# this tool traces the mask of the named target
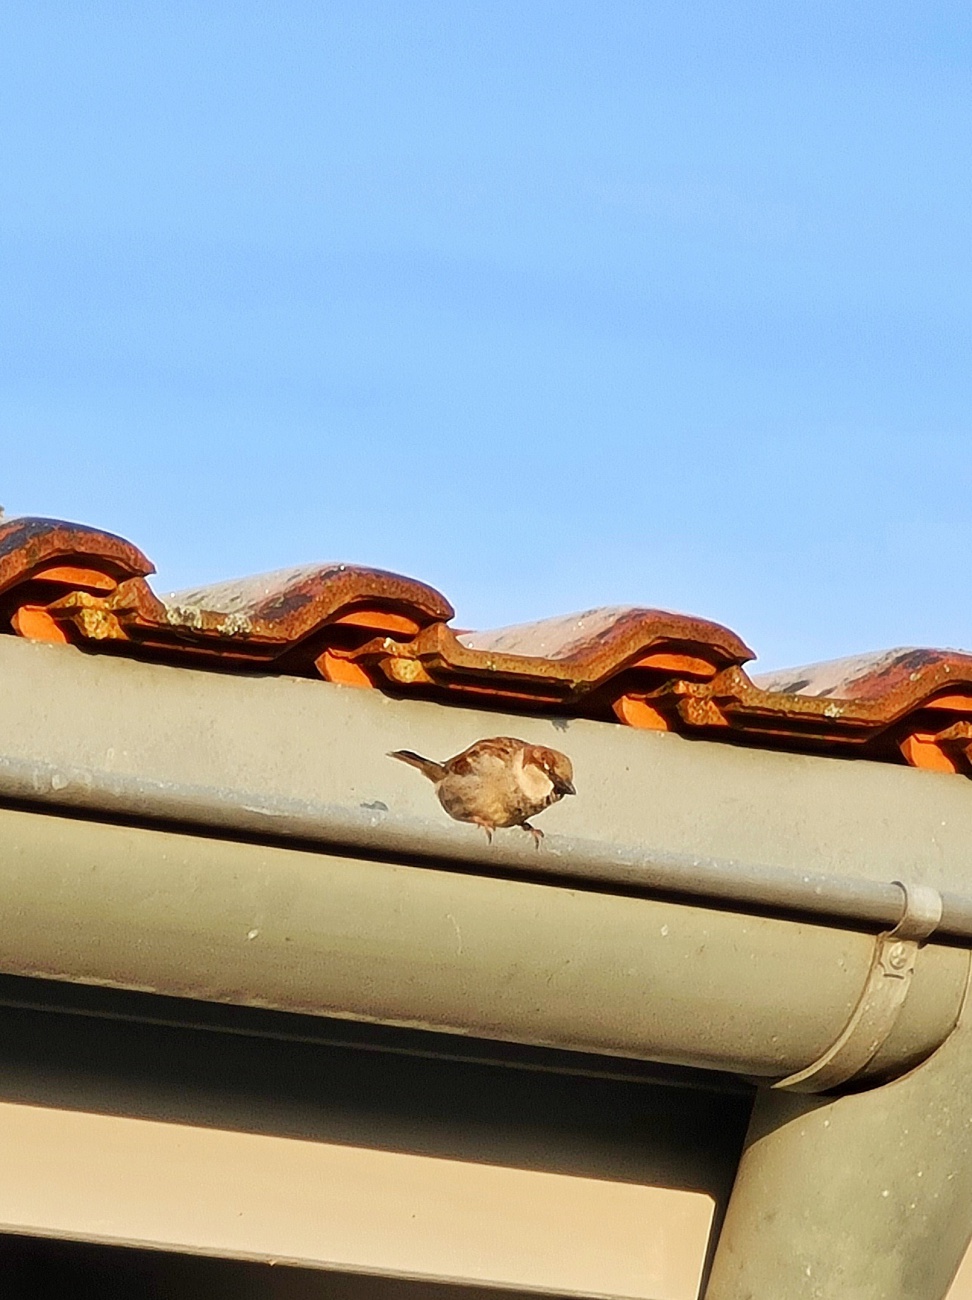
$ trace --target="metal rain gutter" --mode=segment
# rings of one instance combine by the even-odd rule
[[[21,806],[0,813],[0,969],[10,973],[392,1024],[731,1072],[796,1091],[828,1091],[851,1079],[885,1079],[921,1062],[949,1036],[959,1016],[969,976],[969,951],[926,941],[936,930],[943,900],[936,890],[802,876],[777,870],[611,849],[591,842],[553,839],[541,849],[485,846],[455,825],[435,826],[372,809],[339,808],[9,758],[0,760],[0,797]],[[95,821],[23,811],[24,804],[96,815]],[[742,901],[754,914],[701,905]],[[801,911],[816,918],[809,926],[791,918]],[[219,831],[218,839],[184,831]]]
[[[873,764],[743,750],[579,720],[564,722],[451,708],[298,679],[203,673],[0,636],[0,972],[462,1034],[492,1040],[720,1070],[796,1090],[821,1091],[892,1077],[926,1059],[953,1031],[968,984],[972,927],[966,860],[972,828],[972,790],[957,779]],[[476,829],[446,819],[425,784],[384,755],[402,744],[439,757],[500,730],[566,747],[585,795],[551,810],[541,851],[511,830],[487,845]]]
[[[426,822],[392,813],[380,805],[362,808],[291,799],[239,790],[162,781],[0,755],[0,799],[142,821],[182,824],[205,831],[291,841],[369,855],[457,864],[480,871],[519,873],[571,883],[682,897],[703,903],[849,923],[865,928],[892,928],[902,921],[909,881],[874,881],[792,871],[767,865],[607,844],[583,838],[547,835],[539,852],[524,844],[487,844],[451,823]],[[942,891],[940,920],[934,928],[936,937],[972,944],[972,896]]]
[[[7,808],[0,810],[0,968],[4,973],[431,1030],[530,1045],[724,1071],[771,1083],[787,1081],[840,1046],[845,1026],[860,1022],[861,990],[870,986],[876,938],[861,932],[672,902],[356,857]],[[895,987],[907,994],[876,1027],[873,1014],[863,1019],[868,1055],[852,1072],[881,1078],[923,1061],[950,1034],[960,1011],[969,974],[969,951],[930,942]],[[838,1065],[857,1062],[855,1041],[841,1049]]]

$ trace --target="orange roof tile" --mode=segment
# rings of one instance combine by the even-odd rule
[[[85,526],[45,518],[19,518],[0,523],[0,594],[29,581],[42,581],[63,586],[89,586],[96,590],[109,590],[126,578],[145,576],[155,571],[153,566],[137,548],[120,537]]]
[[[178,663],[206,661],[213,666],[299,674],[441,700],[472,699],[509,710],[536,709],[755,745],[849,755],[972,775],[972,655],[950,650],[898,649],[752,677],[742,666],[754,656],[734,631],[704,619],[649,608],[611,607],[496,630],[457,632],[449,626],[454,611],[441,593],[415,580],[379,570],[342,564],[311,565],[158,597],[147,583],[154,567],[126,540],[92,528],[49,519],[16,519],[0,524],[0,631]]]

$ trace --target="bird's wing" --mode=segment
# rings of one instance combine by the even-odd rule
[[[498,768],[509,766],[517,753],[523,749],[525,742],[512,737],[491,737],[476,742],[447,763],[449,770],[459,775],[483,775]]]

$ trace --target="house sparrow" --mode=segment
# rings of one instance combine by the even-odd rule
[[[441,805],[453,819],[481,826],[490,842],[496,828],[519,826],[530,832],[538,849],[544,834],[527,820],[568,794],[575,795],[571,760],[559,751],[510,737],[484,738],[442,764],[405,750],[396,751],[387,755],[415,767],[433,782]]]

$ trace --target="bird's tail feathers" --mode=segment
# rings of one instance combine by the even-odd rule
[[[445,770],[442,764],[425,758],[411,751],[405,750],[389,752],[388,756],[401,761],[415,768],[432,781],[436,782],[444,776]]]

